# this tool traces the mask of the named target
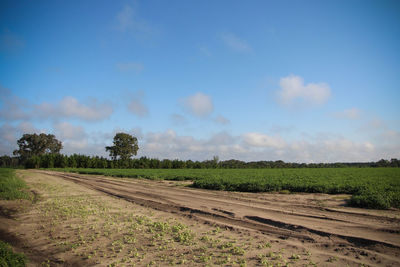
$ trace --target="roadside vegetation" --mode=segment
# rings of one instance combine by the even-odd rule
[[[400,208],[400,168],[334,168],[280,169],[166,169],[120,169],[58,168],[53,170],[86,174],[103,175],[117,177],[140,178],[156,180],[193,180],[193,187],[206,189],[219,190],[249,192],[294,192],[340,194],[351,194],[352,196],[348,203],[351,206],[357,207],[381,209]]]
[[[3,267],[22,267],[26,266],[27,261],[26,257],[22,254],[18,253],[14,253],[11,246],[8,244],[0,240],[0,266]]]
[[[6,168],[0,168],[0,199],[10,200],[21,199],[29,199],[30,197],[28,193],[24,190],[27,188],[26,183],[15,175],[15,170]]]
[[[5,200],[30,199],[30,195],[24,190],[27,188],[26,183],[15,175],[15,170],[11,169],[0,168],[0,199]],[[26,266],[27,261],[26,257],[22,254],[18,253],[14,253],[12,247],[7,243],[0,240],[0,267],[6,267],[10,266],[14,267]]]

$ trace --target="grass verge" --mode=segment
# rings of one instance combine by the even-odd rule
[[[11,169],[4,168],[0,168],[0,199],[10,200],[23,199],[29,199],[30,195],[24,191],[27,187],[24,181],[19,178],[15,175],[15,170]],[[0,267],[15,267],[26,266],[27,261],[26,257],[22,254],[18,253],[14,253],[12,247],[8,244],[0,240]]]
[[[29,199],[30,197],[28,193],[23,190],[27,188],[27,187],[24,181],[19,178],[15,175],[15,170],[6,168],[0,168],[0,199],[10,200],[21,199]]]

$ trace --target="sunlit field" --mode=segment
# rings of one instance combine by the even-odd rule
[[[52,169],[54,170],[87,174],[103,175],[117,177],[140,178],[156,180],[193,180],[192,186],[198,188],[217,190],[249,192],[280,192],[284,191],[288,193],[293,192],[340,194],[351,194],[352,196],[348,203],[351,206],[382,209],[387,209],[393,207],[400,208],[400,168],[328,168],[306,169],[98,169],[68,168],[66,169]]]

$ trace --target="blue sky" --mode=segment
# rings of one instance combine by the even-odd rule
[[[111,1],[0,1],[0,154],[11,154],[16,147],[16,141],[24,133],[42,132],[55,134],[64,144],[63,154],[79,153],[106,156],[104,147],[111,144],[114,133],[121,131],[131,133],[139,138],[139,156],[203,160],[218,155],[221,159],[262,160],[278,160],[303,162],[363,161],[400,158],[400,48],[400,3],[396,1]]]

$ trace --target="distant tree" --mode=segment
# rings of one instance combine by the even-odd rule
[[[172,161],[168,159],[164,159],[163,161],[162,159],[161,166],[163,169],[171,169],[172,167]]]
[[[63,147],[61,142],[55,138],[55,136],[51,134],[46,134],[42,133],[38,135],[39,134],[24,134],[17,142],[19,149],[14,151],[13,154],[19,156],[23,160],[27,159],[33,156],[39,156],[45,154],[58,154]]]
[[[117,159],[126,160],[133,156],[133,155],[137,155],[137,152],[139,148],[137,138],[133,136],[126,133],[118,133],[114,136],[113,143],[115,145],[105,147],[106,151],[108,151],[111,158],[115,160]]]

